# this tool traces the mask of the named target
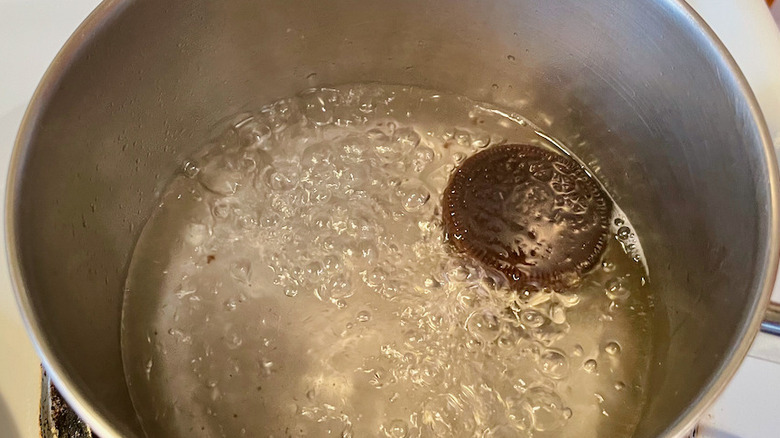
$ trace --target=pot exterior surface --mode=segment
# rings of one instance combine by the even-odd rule
[[[688,7],[674,0],[596,0],[396,1],[360,0],[273,2],[264,0],[180,1],[109,0],[103,3],[74,36],[51,67],[29,109],[18,138],[9,181],[8,204],[9,253],[18,295],[29,329],[48,369],[67,399],[101,437],[142,435],[124,382],[119,343],[123,285],[135,241],[166,183],[186,158],[226,126],[228,117],[317,85],[369,82],[412,85],[456,93],[516,111],[568,146],[573,153],[586,162],[630,219],[640,237],[656,290],[655,349],[651,367],[649,400],[635,437],[675,436],[688,428],[734,373],[754,336],[774,280],[777,257],[777,175],[767,130],[748,86],[721,45]]]

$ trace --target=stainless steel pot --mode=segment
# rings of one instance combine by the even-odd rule
[[[103,3],[70,40],[47,73],[28,110],[17,141],[9,178],[7,230],[13,276],[28,329],[46,366],[66,398],[102,438],[142,435],[124,383],[120,356],[119,328],[122,288],[131,249],[166,180],[224,118],[314,85],[372,81],[411,84],[457,93],[517,110],[567,144],[592,167],[631,219],[643,241],[652,279],[658,286],[655,350],[651,373],[650,398],[635,437],[673,437],[689,427],[726,384],[742,360],[759,326],[774,282],[778,256],[778,189],[775,159],[757,103],[731,58],[701,20],[680,0],[492,0],[424,0],[174,1],[110,0]]]

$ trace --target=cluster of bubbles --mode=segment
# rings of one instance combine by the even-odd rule
[[[473,152],[509,140],[551,146],[525,121],[461,97],[404,87],[362,85],[309,91],[245,115],[184,165],[143,234],[131,266],[123,320],[123,354],[132,397],[147,432],[183,436],[240,436],[260,433],[284,436],[385,436],[393,438],[440,436],[582,436],[581,427],[611,421],[631,423],[633,416],[607,410],[632,402],[640,410],[647,348],[634,334],[647,328],[643,270],[620,246],[633,235],[621,218],[601,265],[583,277],[571,278],[561,287],[533,283],[515,291],[503,276],[453,252],[443,236],[439,201],[453,169]],[[133,320],[152,308],[155,318]]]

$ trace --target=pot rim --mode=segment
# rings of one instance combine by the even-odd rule
[[[7,178],[5,225],[6,249],[14,294],[27,332],[43,365],[68,404],[91,428],[96,435],[106,438],[124,436],[123,431],[93,408],[83,392],[53,353],[53,349],[43,333],[40,322],[36,320],[18,257],[17,224],[15,215],[18,198],[17,188],[27,156],[30,141],[41,116],[57,89],[64,74],[92,40],[119,17],[135,0],[103,0],[79,26],[58,53],[41,80],[25,112],[14,145]],[[670,438],[678,437],[692,430],[704,412],[724,390],[740,366],[759,330],[775,284],[780,254],[780,191],[777,159],[767,125],[756,98],[744,75],[723,43],[692,7],[683,0],[664,0],[664,8],[710,44],[711,49],[722,61],[744,99],[746,108],[752,117],[760,134],[762,154],[769,181],[769,243],[761,271],[761,291],[752,304],[750,321],[742,327],[741,340],[728,351],[715,378],[708,382],[700,395],[676,423],[669,425],[662,435]]]

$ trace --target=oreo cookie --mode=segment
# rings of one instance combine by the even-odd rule
[[[514,281],[555,280],[568,273],[586,271],[598,261],[607,241],[612,205],[611,201],[594,179],[572,158],[537,146],[511,144],[492,147],[468,157],[454,172],[443,195],[443,221],[448,240],[460,251],[503,273]]]

